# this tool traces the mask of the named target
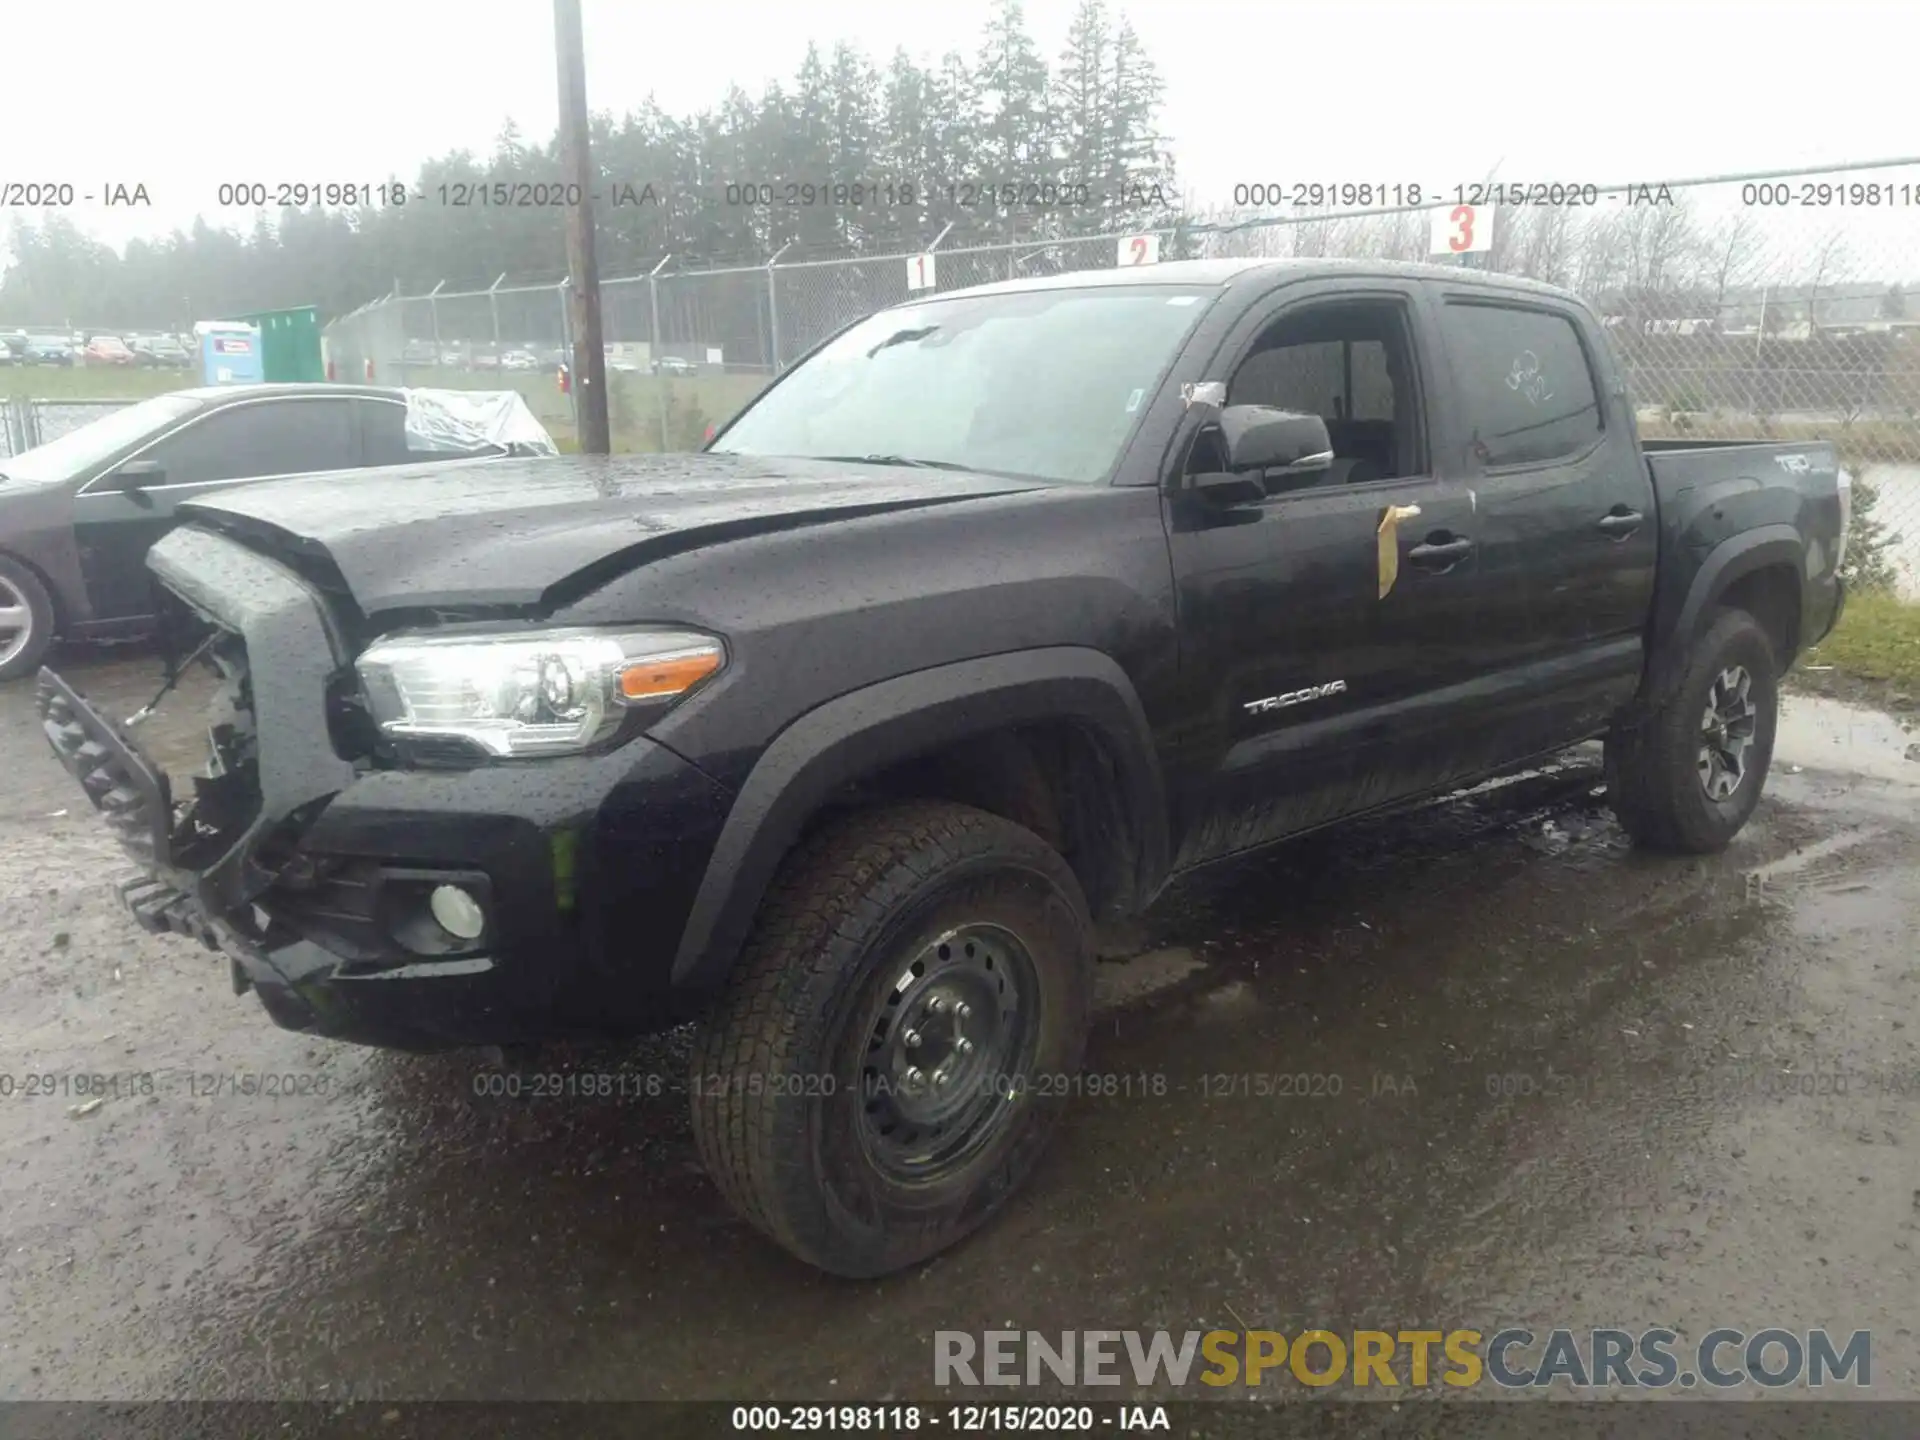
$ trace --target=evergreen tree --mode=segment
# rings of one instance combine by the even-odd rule
[[[841,205],[837,191],[828,213],[836,221],[841,247],[854,253],[866,247],[880,212],[869,195],[859,206],[852,202],[850,187],[870,185],[876,177],[873,170],[880,156],[876,105],[880,81],[871,64],[849,45],[835,45],[828,83],[832,114],[831,157],[827,178],[835,187],[849,186],[848,202]]]
[[[1106,89],[1108,106],[1105,192],[1113,212],[1106,218],[1110,228],[1126,230],[1166,226],[1177,208],[1173,159],[1157,126],[1164,84],[1131,24],[1122,20],[1111,44],[1111,69]]]
[[[882,88],[880,133],[872,178],[880,192],[875,201],[875,246],[880,249],[901,249],[909,238],[922,237],[933,200],[927,191],[935,171],[932,133],[937,120],[933,78],[920,68],[904,50],[898,50],[891,61]],[[911,189],[911,202],[904,199]]]
[[[759,263],[790,240],[794,259],[917,249],[952,223],[949,245],[1166,223],[1173,167],[1156,125],[1161,84],[1135,33],[1099,0],[1082,0],[1055,76],[1036,50],[1019,0],[998,0],[983,32],[977,65],[952,52],[928,63],[897,53],[882,74],[852,45],[808,49],[790,83],[769,83],[757,97],[734,87],[712,109],[682,118],[667,114],[650,98],[625,116],[591,116],[600,258],[607,277],[643,274],[669,254],[672,272]],[[0,261],[0,323],[162,328],[220,315],[310,302],[332,317],[385,295],[485,289],[504,273],[510,285],[552,283],[566,274],[564,230],[558,206],[450,203],[458,189],[496,182],[561,185],[557,135],[538,142],[508,122],[484,155],[458,150],[430,158],[405,178],[403,203],[384,195],[355,206],[199,216],[184,232],[132,242],[118,255],[57,214],[38,224],[16,221]],[[765,322],[747,286],[699,286],[688,279],[671,287],[674,305],[688,310],[680,329],[752,350]],[[985,187],[1066,182],[1123,202],[1110,209],[1038,211],[978,193]],[[826,204],[727,203],[752,197],[739,186],[825,186]],[[859,208],[832,203],[834,185],[873,185],[881,193]],[[440,308],[467,317],[466,331],[491,333],[481,301]],[[612,287],[612,302],[632,308],[644,287]]]
[[[1114,80],[1113,37],[1103,0],[1082,0],[1070,25],[1066,45],[1053,77],[1051,101],[1062,181],[1069,185],[1087,185],[1096,194],[1103,194],[1113,179],[1116,162],[1113,141],[1117,127],[1109,87]]]
[[[1017,203],[1019,187],[1053,181],[1053,145],[1047,101],[1048,71],[1026,28],[1021,0],[1000,0],[989,22],[978,69],[982,105],[976,173],[962,177],[963,182],[993,187],[1015,186],[1016,204],[1003,204],[999,198],[979,206],[980,218],[1012,237],[1021,221],[1030,219],[1031,210]]]

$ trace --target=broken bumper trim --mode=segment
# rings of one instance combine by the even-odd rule
[[[143,931],[152,934],[179,934],[200,940],[208,949],[220,950],[219,939],[191,896],[174,886],[147,874],[136,874],[117,882],[115,889],[121,904]]]
[[[56,755],[135,860],[156,871],[165,870],[171,863],[172,799],[167,777],[57,673],[44,666],[38,673],[36,704],[44,733]]]

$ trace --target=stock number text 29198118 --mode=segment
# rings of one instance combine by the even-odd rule
[[[412,197],[403,182],[310,181],[271,182],[223,182],[216,189],[216,204],[222,207],[267,208],[303,208],[314,206],[403,205]]]
[[[1333,205],[1359,207],[1417,205],[1429,200],[1438,203],[1442,197],[1418,183],[1400,182],[1265,182],[1243,183],[1234,185],[1232,203],[1238,207],[1260,207],[1284,205],[1314,207]]]
[[[1740,204],[1751,207],[1906,207],[1920,205],[1920,184],[1884,182],[1782,181],[1746,183],[1741,187]]]

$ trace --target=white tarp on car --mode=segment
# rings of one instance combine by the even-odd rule
[[[486,444],[500,445],[523,455],[558,455],[554,441],[518,392],[409,388],[404,390],[406,405],[405,428],[410,448],[428,452],[468,454]]]

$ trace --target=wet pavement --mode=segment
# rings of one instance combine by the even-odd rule
[[[0,1398],[929,1398],[935,1330],[1036,1329],[1671,1327],[1692,1341],[1718,1325],[1873,1331],[1874,1395],[1920,1399],[1920,964],[1920,749],[1896,720],[1808,697],[1791,698],[1767,800],[1729,853],[1700,861],[1635,855],[1600,803],[1595,754],[1404,817],[1356,825],[1186,886],[1147,917],[1129,959],[1102,964],[1103,1007],[1087,1065],[1114,1093],[1078,1101],[1035,1182],[990,1229],[934,1262],[881,1282],[851,1284],[811,1273],[731,1218],[697,1166],[680,1095],[685,1037],[551,1053],[515,1075],[620,1073],[625,1098],[505,1098],[502,1071],[485,1056],[401,1057],[279,1032],[197,944],[142,935],[113,907],[108,881],[127,867],[31,723],[30,685],[0,688],[0,1089]],[[84,688],[131,711],[151,689],[151,661],[92,658],[72,664]],[[119,1091],[92,1109],[64,1076],[119,1076]],[[196,758],[191,725],[152,736],[168,759]],[[295,1094],[240,1093],[255,1075]]]

